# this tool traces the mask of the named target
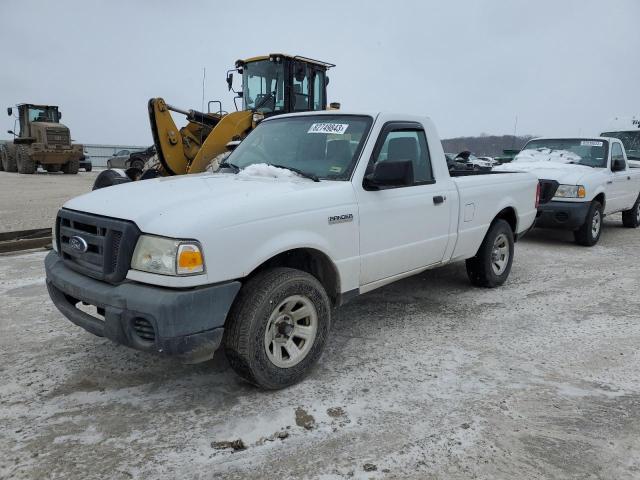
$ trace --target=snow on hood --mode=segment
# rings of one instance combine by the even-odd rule
[[[257,176],[282,179],[302,178],[300,175],[290,170],[273,166],[265,163],[259,164],[252,164],[241,170],[238,174],[241,177]]]
[[[560,163],[577,163],[583,158],[573,152],[566,150],[561,150],[546,148],[540,148],[538,149],[531,149],[523,150],[515,156],[512,163],[518,162],[539,162],[544,161]]]

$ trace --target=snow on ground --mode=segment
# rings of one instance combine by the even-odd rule
[[[567,232],[535,231],[517,245],[513,272],[505,287],[487,290],[469,287],[463,264],[456,264],[409,278],[359,297],[335,312],[331,338],[318,366],[304,382],[283,391],[265,393],[238,380],[221,354],[203,364],[190,366],[115,345],[75,327],[53,307],[44,289],[43,252],[0,256],[0,479],[67,479],[356,478],[519,478],[600,478],[631,479],[640,478],[640,299],[637,294],[640,272],[635,260],[640,244],[640,231],[621,228],[619,215],[607,220],[600,244],[590,249],[575,245]],[[241,439],[244,450],[223,446]]]

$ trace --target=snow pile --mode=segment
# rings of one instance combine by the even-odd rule
[[[547,148],[541,148],[537,149],[530,149],[524,150],[517,154],[512,162],[536,162],[545,161],[561,163],[577,163],[583,158],[573,152],[566,150],[559,150]]]
[[[238,176],[243,177],[258,176],[274,178],[283,178],[287,179],[296,178],[301,178],[298,174],[287,169],[279,168],[268,164],[263,163],[259,164],[252,164],[241,170],[238,174]]]

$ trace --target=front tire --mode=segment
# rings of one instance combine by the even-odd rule
[[[623,226],[627,228],[637,228],[640,224],[640,195],[631,209],[626,211],[622,211],[622,218]]]
[[[514,255],[514,243],[513,232],[510,225],[504,220],[498,219],[492,225],[486,235],[475,257],[466,260],[466,267],[468,276],[472,284],[476,286],[488,288],[494,288],[505,283],[510,273]]]
[[[16,147],[16,161],[18,173],[23,174],[31,174],[35,173],[36,169],[36,165],[35,161],[31,157],[27,147],[20,145]]]
[[[602,231],[603,208],[600,202],[593,200],[583,224],[579,229],[574,232],[574,238],[577,244],[585,246],[593,246],[598,242]]]
[[[305,377],[319,358],[324,348],[331,324],[331,310],[329,298],[324,288],[316,278],[305,272],[289,268],[275,268],[258,273],[243,286],[235,301],[225,326],[224,349],[230,364],[237,374],[252,384],[265,389],[280,389],[296,383]]]
[[[1,158],[0,159],[4,170],[8,172],[17,172],[17,167],[15,157],[15,147],[11,144],[5,144],[1,150],[0,153]]]

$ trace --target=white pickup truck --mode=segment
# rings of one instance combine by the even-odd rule
[[[529,141],[511,163],[494,167],[494,171],[514,171],[531,172],[539,178],[543,185],[536,227],[569,229],[574,231],[575,242],[582,245],[591,246],[597,243],[601,234],[603,217],[621,211],[624,227],[637,228],[640,224],[640,170],[629,165],[623,144],[619,139],[607,137],[586,137],[582,138],[539,138]]]
[[[493,173],[450,176],[437,132],[429,118],[403,115],[317,112],[267,118],[234,150],[218,172],[141,181],[94,191],[68,201],[58,213],[55,229],[55,249],[45,260],[48,290],[55,305],[69,320],[93,333],[137,349],[179,356],[186,362],[207,361],[222,344],[232,367],[245,379],[266,389],[282,388],[301,379],[320,356],[329,333],[332,309],[350,298],[402,278],[450,262],[465,260],[472,284],[493,288],[507,280],[514,256],[514,241],[531,227],[536,216],[538,180],[528,173]]]

